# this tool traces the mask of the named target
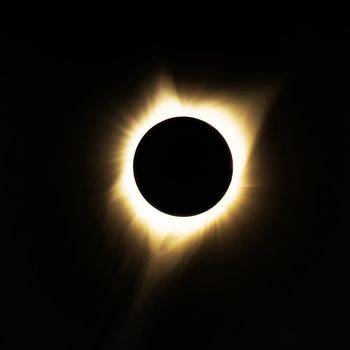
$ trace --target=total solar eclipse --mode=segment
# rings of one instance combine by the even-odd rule
[[[135,181],[140,192],[147,202],[157,209],[164,213],[176,216],[193,216],[208,210],[217,204],[225,194],[230,184],[233,171],[233,162],[230,149],[223,136],[211,125],[199,119],[185,116],[181,116],[167,119],[157,124],[147,131],[140,141],[135,152],[133,162],[133,169]]]

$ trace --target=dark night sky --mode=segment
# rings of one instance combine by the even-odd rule
[[[4,154],[2,167],[5,174],[1,231],[1,317],[6,322],[0,338],[4,349],[114,349],[138,283],[144,261],[141,247],[137,247],[133,256],[125,242],[125,231],[105,226],[105,193],[113,181],[103,157],[112,107],[130,105],[159,69],[169,71],[177,83],[192,82],[211,88],[236,88],[242,86],[261,86],[276,81],[282,82],[282,87],[268,112],[252,158],[252,163],[264,185],[257,190],[249,222],[241,224],[239,233],[227,230],[225,240],[207,239],[196,251],[181,274],[169,278],[154,300],[147,319],[134,343],[136,349],[177,348],[245,349],[269,346],[281,349],[346,349],[347,254],[344,200],[346,184],[345,163],[348,134],[345,123],[348,113],[349,72],[346,33],[310,25],[297,25],[277,30],[272,25],[263,29],[257,26],[243,32],[227,26],[224,36],[200,32],[184,37],[180,30],[163,41],[160,34],[144,32],[129,38],[118,29],[105,31],[59,28],[10,28],[1,33],[0,72],[2,138]],[[125,269],[124,254],[131,256]],[[107,237],[115,234],[113,246]]]

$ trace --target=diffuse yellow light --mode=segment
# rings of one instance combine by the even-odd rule
[[[156,92],[134,116],[128,117],[125,124],[121,126],[116,147],[118,151],[115,156],[114,163],[119,170],[112,192],[112,200],[126,216],[135,233],[147,235],[153,247],[159,247],[168,241],[171,247],[179,246],[187,242],[192,241],[212,230],[219,225],[222,227],[229,222],[232,215],[239,205],[240,199],[244,194],[242,190],[246,181],[244,174],[245,166],[259,126],[259,116],[254,115],[251,103],[244,103],[238,99],[221,96],[207,97],[200,99],[193,94],[177,92],[169,80],[162,79],[157,88]],[[163,120],[179,116],[188,116],[202,120],[211,125],[219,131],[226,141],[231,151],[234,167],[232,180],[226,193],[220,201],[208,211],[189,217],[179,217],[166,214],[151,206],[143,197],[139,191],[133,175],[133,159],[138,144],[147,131]]]

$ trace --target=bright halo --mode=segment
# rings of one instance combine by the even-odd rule
[[[117,169],[117,177],[112,192],[112,200],[118,205],[120,212],[135,230],[148,236],[152,242],[160,243],[169,239],[178,243],[188,239],[192,239],[209,231],[218,226],[222,226],[229,222],[235,209],[239,206],[246,180],[244,174],[246,165],[259,124],[251,104],[243,103],[242,99],[236,102],[231,98],[220,96],[198,98],[199,95],[177,92],[170,82],[162,80],[153,96],[136,113],[125,115],[125,124],[120,128],[114,161]],[[222,199],[212,208],[202,213],[193,216],[185,217],[173,216],[160,211],[147,202],[138,189],[133,172],[133,160],[136,149],[143,136],[155,125],[167,119],[180,116],[185,116],[199,119],[209,124],[219,131],[226,141],[230,149],[234,165],[231,183]]]

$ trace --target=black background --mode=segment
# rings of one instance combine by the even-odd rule
[[[213,89],[226,89],[280,82],[282,87],[268,112],[252,158],[252,163],[262,184],[256,191],[248,221],[239,226],[239,232],[227,230],[222,239],[208,238],[196,251],[180,275],[169,278],[155,299],[147,320],[133,342],[136,349],[161,348],[180,348],[242,349],[269,346],[281,349],[346,349],[347,254],[345,216],[346,189],[345,158],[347,154],[348,76],[347,34],[343,28],[306,24],[285,24],[283,20],[278,24],[259,23],[248,28],[228,23],[225,28],[178,26],[169,34],[161,27],[152,32],[131,22],[117,28],[112,25],[105,30],[93,22],[90,27],[68,26],[66,22],[43,26],[13,25],[1,33],[1,109],[2,171],[5,175],[2,185],[1,262],[1,317],[5,324],[1,337],[5,349],[114,349],[136,291],[144,260],[142,247],[135,248],[134,254],[125,241],[125,229],[105,226],[107,191],[113,180],[103,153],[109,149],[110,123],[118,123],[117,117],[112,118],[110,112],[116,106],[131,106],[160,68],[170,72],[177,83],[193,83]]]

